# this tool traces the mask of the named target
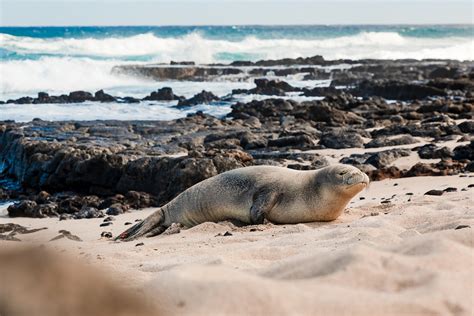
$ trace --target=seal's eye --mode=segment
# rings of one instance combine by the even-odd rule
[[[340,173],[339,171],[339,176],[342,176],[348,172],[346,171],[341,171]]]

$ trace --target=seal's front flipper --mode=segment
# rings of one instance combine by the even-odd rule
[[[259,191],[255,193],[253,199],[253,203],[250,210],[250,216],[252,224],[263,224],[265,218],[265,214],[266,214],[274,207],[277,202],[278,198],[278,192],[271,190],[262,190],[264,191]]]
[[[164,216],[163,212],[161,208],[141,222],[133,226],[119,235],[115,240],[130,241],[139,237],[146,235],[153,234],[152,236],[158,235],[167,228],[164,226],[160,225],[164,220]],[[161,232],[160,229],[164,229]]]

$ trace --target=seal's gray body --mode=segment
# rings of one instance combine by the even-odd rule
[[[189,227],[208,221],[216,222],[226,220],[235,220],[247,224],[263,223],[264,218],[274,223],[287,224],[305,222],[334,220],[340,215],[351,198],[365,187],[368,183],[368,177],[356,168],[344,165],[336,165],[317,170],[305,171],[299,171],[281,167],[267,166],[257,166],[235,169],[202,181],[186,190],[146,219],[123,233],[117,238],[128,240],[143,235],[155,235],[161,233],[174,222]]]

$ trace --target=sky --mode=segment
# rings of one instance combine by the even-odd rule
[[[473,1],[469,0],[314,0],[190,0],[20,0],[0,0],[0,26],[7,26],[116,25],[217,25],[270,24],[277,25],[300,24],[473,24]]]

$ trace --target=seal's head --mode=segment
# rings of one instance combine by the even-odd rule
[[[317,176],[318,182],[323,182],[330,187],[332,191],[341,195],[346,196],[351,198],[367,187],[369,183],[369,179],[367,175],[355,167],[348,165],[340,164],[329,166],[324,168],[319,171],[319,175]]]

